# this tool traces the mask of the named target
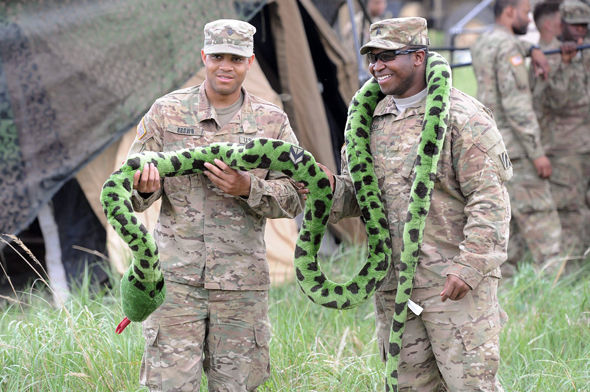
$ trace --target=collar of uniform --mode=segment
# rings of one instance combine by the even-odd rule
[[[234,123],[244,124],[244,122],[250,122],[249,120],[254,117],[254,111],[252,107],[252,102],[251,97],[243,87],[241,89],[244,99],[243,103],[240,109],[236,115],[229,123]]]
[[[495,24],[494,23],[494,27],[492,31],[496,31],[504,33],[514,37],[514,33],[504,26],[503,25]]]
[[[199,86],[199,91],[196,102],[192,104],[197,107],[195,109],[194,106],[192,111],[195,113],[198,122],[209,120],[213,120],[217,121],[216,117],[215,112],[206,94],[205,87],[205,81]]]
[[[193,112],[196,114],[197,121],[200,122],[209,120],[213,120],[218,124],[216,113],[206,94],[204,83],[200,85],[197,101],[193,103]],[[244,96],[244,101],[238,113],[229,123],[242,123],[243,118],[244,119],[252,118],[254,113],[251,102],[250,96],[242,86],[241,90]],[[194,110],[195,104],[196,106],[196,110]]]
[[[404,112],[400,114],[400,112],[396,106],[392,95],[388,95],[379,102],[374,112],[374,116],[381,116],[385,115],[390,114],[394,116],[396,121],[415,115],[423,115],[425,112],[425,104],[426,100],[424,99],[420,106],[407,108]]]

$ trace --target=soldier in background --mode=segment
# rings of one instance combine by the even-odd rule
[[[503,391],[496,376],[499,363],[499,334],[506,317],[498,302],[496,293],[500,276],[500,265],[505,261],[510,217],[509,198],[504,183],[512,174],[504,144],[489,111],[475,99],[453,88],[451,92],[449,122],[440,158],[414,281],[411,300],[423,307],[421,314],[409,313],[402,343],[399,367],[399,391],[428,391]],[[370,133],[370,147],[392,239],[392,267],[375,295],[377,337],[382,360],[386,359],[395,300],[403,227],[406,221],[414,168],[428,93],[425,78],[426,59],[429,42],[425,19],[415,17],[384,20],[371,25],[370,41],[361,48],[361,54],[367,54],[370,72],[386,96],[376,107]],[[334,192],[331,220],[361,214],[343,152],[342,175],[334,176],[327,170]]]
[[[160,179],[156,168],[151,165],[136,173],[132,200],[135,211],[143,211],[158,198],[162,196],[162,208],[155,234],[167,287],[167,300],[143,324],[145,347],[139,380],[152,391],[197,391],[200,387],[202,369],[207,374],[209,391],[252,391],[268,378],[270,370],[269,357],[270,326],[268,312],[269,267],[265,257],[264,230],[266,218],[295,217],[302,209],[302,203],[294,184],[281,173],[260,169],[244,172],[236,171],[217,159],[214,164],[206,163],[205,173]],[[176,91],[159,98],[139,123],[136,139],[129,153],[148,151],[169,151],[221,142],[245,143],[254,138],[274,138],[297,144],[285,113],[276,106],[249,94],[241,86],[253,61],[253,36],[256,28],[245,22],[234,20],[217,20],[204,27],[205,41],[201,53],[207,76],[201,85]]]
[[[546,50],[561,33],[561,16],[559,10],[560,0],[546,1],[539,2],[535,5],[533,13],[533,19],[539,33],[539,40],[538,45],[542,50]]]
[[[387,0],[366,0],[365,4],[365,8],[370,19],[370,22],[367,19],[361,9],[355,13],[354,18],[358,40],[361,46],[369,40],[369,28],[370,24],[386,17],[387,7]],[[353,50],[354,48],[354,40],[352,26],[347,3],[346,2],[339,8],[336,24],[336,30],[345,48]]]
[[[493,111],[495,119],[513,165],[514,177],[506,184],[510,195],[513,221],[509,249],[509,260],[513,265],[521,259],[515,255],[515,235],[521,235],[531,253],[536,264],[543,265],[556,261],[560,253],[561,227],[555,205],[550,190],[548,179],[552,172],[552,166],[544,151],[540,138],[540,130],[533,108],[528,72],[525,62],[526,55],[530,53],[538,74],[547,75],[547,59],[539,48],[518,39],[515,35],[524,35],[527,31],[530,7],[529,0],[497,0],[494,7],[495,23],[493,31],[480,36],[471,49],[474,69],[478,84],[478,97],[481,102]],[[515,270],[506,262],[502,272],[509,276]]]
[[[590,54],[585,51],[576,51],[576,46],[589,42],[586,37],[590,20],[590,7],[579,0],[567,0],[560,5],[553,3],[541,3],[534,9],[541,21],[554,18],[553,13],[557,12],[561,20],[560,38],[555,37],[549,42],[539,42],[543,49],[561,49],[561,54],[548,56],[551,70],[546,80],[533,79],[532,85],[536,111],[541,123],[543,146],[553,166],[553,172],[550,177],[551,191],[557,206],[562,227],[562,247],[564,252],[570,254],[575,258],[579,258],[590,244],[588,240],[589,231],[587,227],[590,216],[590,212],[586,203],[586,193],[589,188],[590,178]]]

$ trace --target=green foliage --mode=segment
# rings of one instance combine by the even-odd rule
[[[35,290],[18,294],[18,301],[3,299],[0,315],[0,391],[38,392],[89,391],[140,391],[138,377],[143,345],[140,324],[132,323],[122,335],[115,335],[114,328],[123,316],[117,284],[118,279],[113,279],[114,290],[97,291],[84,283],[73,291],[72,297],[65,307],[56,309],[50,306],[47,292]],[[505,391],[590,391],[590,290],[590,263],[585,268],[561,278],[554,286],[552,278],[539,274],[529,265],[522,265],[520,273],[500,286],[500,301],[510,318],[501,335],[502,358],[500,375]],[[294,282],[271,290],[270,317],[274,328],[271,342],[272,376],[259,390],[263,392],[294,391],[382,391],[384,366],[379,360],[374,327],[373,306],[371,302],[351,310],[338,311],[321,307],[309,302]],[[341,254],[323,262],[327,275],[338,281],[344,281],[358,270],[360,261],[367,259],[363,249],[344,249]]]

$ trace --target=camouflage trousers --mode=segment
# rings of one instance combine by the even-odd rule
[[[551,156],[550,160],[553,168],[553,172],[550,178],[551,192],[556,205],[562,227],[562,252],[572,257],[580,257],[589,245],[588,240],[590,234],[587,225],[590,219],[590,211],[586,202],[586,194],[588,190],[590,179],[590,154],[579,154],[566,156]]]
[[[561,226],[555,204],[551,193],[549,181],[542,179],[538,176],[535,167],[529,159],[515,159],[512,161],[513,167],[513,177],[506,184],[510,199],[512,215],[510,238],[508,248],[508,261],[513,264],[521,260],[524,253],[524,246],[528,247],[536,264],[540,265],[559,256],[561,239]]]
[[[398,372],[400,392],[477,391],[504,391],[497,377],[500,356],[499,349],[499,332],[508,317],[499,305],[497,298],[498,279],[486,276],[478,286],[459,301],[441,301],[440,293],[444,287],[414,289],[411,299],[425,309],[419,317],[408,310],[408,318],[402,340],[402,347]],[[378,291],[375,296],[377,338],[382,359],[385,361],[385,356],[388,345],[395,299],[395,290],[391,291]]]
[[[202,371],[207,375],[208,391],[231,392],[253,391],[270,376],[269,350],[270,326],[268,315],[268,291],[234,291],[212,290],[167,281],[167,300],[143,324],[145,346],[140,373],[140,382],[152,391],[171,391],[178,392],[199,391]]]

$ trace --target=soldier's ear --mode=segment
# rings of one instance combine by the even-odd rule
[[[426,53],[424,50],[420,50],[415,52],[414,53],[414,64],[417,68],[418,67],[425,63],[426,59]]]
[[[201,50],[201,58],[204,65],[206,61],[206,55],[204,51],[205,50]]]
[[[255,58],[255,57],[254,53],[252,56],[248,58],[248,62],[249,66],[251,66]]]

